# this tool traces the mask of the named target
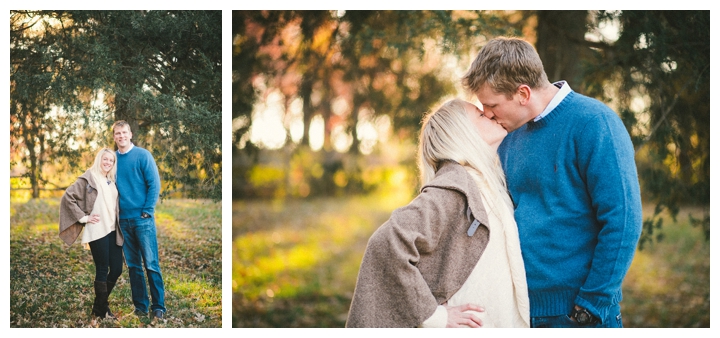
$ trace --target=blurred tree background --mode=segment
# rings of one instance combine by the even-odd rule
[[[180,196],[194,198],[221,199],[221,42],[222,30],[221,11],[15,11],[10,12],[10,111],[11,187],[16,195],[28,190],[32,198],[56,194],[74,181],[76,177],[91,165],[96,151],[102,146],[115,147],[109,127],[115,120],[126,120],[131,125],[134,143],[151,151],[157,161],[163,183],[163,196]]]
[[[233,126],[233,326],[342,326],[367,237],[387,218],[392,209],[406,204],[419,187],[415,162],[416,141],[422,116],[449,98],[460,97],[476,103],[474,96],[462,90],[458,81],[484,43],[495,36],[510,35],[525,38],[537,47],[550,81],[567,80],[574,91],[603,100],[621,116],[634,142],[644,205],[646,209],[640,249],[659,243],[671,229],[667,224],[684,229],[685,221],[700,234],[701,250],[706,250],[709,238],[710,164],[710,11],[233,11]],[[700,263],[704,283],[699,302],[709,310],[709,257]],[[691,324],[658,322],[658,326],[706,325],[703,318]],[[300,304],[314,304],[310,310]]]
[[[413,167],[413,158],[394,145],[414,142],[422,113],[456,90],[458,55],[469,55],[478,34],[520,34],[522,27],[521,13],[510,15],[454,12],[374,11],[234,11],[233,16],[233,198],[278,197],[305,197],[368,192],[381,184],[389,169],[399,165],[406,169]]]
[[[222,108],[222,11],[47,11],[11,10],[10,15],[10,285],[10,318],[13,327],[222,327],[222,215],[220,202],[222,195],[221,162]],[[126,120],[131,126],[133,143],[151,151],[157,163],[161,178],[161,198],[156,213],[160,259],[163,263],[168,308],[175,309],[162,322],[134,316],[128,280],[121,276],[117,283],[114,310],[118,321],[94,321],[88,316],[92,301],[92,280],[95,270],[91,255],[80,246],[66,247],[58,237],[58,207],[63,191],[92,165],[97,151],[103,147],[115,148],[111,127],[116,120]]]

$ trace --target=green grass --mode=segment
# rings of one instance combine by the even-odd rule
[[[377,196],[372,197],[328,198],[313,200],[291,200],[284,202],[233,202],[233,327],[340,327],[344,325],[357,274],[367,240],[377,226],[386,220],[392,210],[405,202]]]
[[[374,230],[388,218],[392,210],[407,203],[410,196],[376,196],[278,201],[234,201],[233,206],[233,327],[344,327],[359,267],[367,240]],[[624,298],[621,304],[625,327],[709,327],[710,260],[709,242],[705,240],[701,229],[690,226],[685,211],[675,223],[667,219],[663,230],[666,236],[662,242],[650,244],[637,253],[623,286]],[[696,218],[701,216],[698,210],[691,210]]]
[[[623,322],[626,327],[677,327],[686,328],[699,327],[710,328],[710,242],[705,240],[702,229],[691,226],[687,216],[690,212],[696,219],[702,216],[703,210],[699,208],[685,208],[677,218],[677,223],[668,217],[664,220],[671,223],[663,226],[664,239],[660,242],[656,242],[637,252],[623,285],[624,298],[621,304],[623,313]]]
[[[221,203],[198,200],[166,200],[158,204],[156,212],[160,261],[166,289],[165,300],[168,311],[164,321],[152,321],[148,318],[134,316],[126,265],[110,299],[111,308],[119,320],[92,320],[90,313],[94,296],[92,284],[95,270],[90,251],[77,244],[67,247],[58,236],[58,197],[26,201],[10,201],[10,327],[23,327],[222,327]]]

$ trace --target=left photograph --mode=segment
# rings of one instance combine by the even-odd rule
[[[173,328],[196,327],[209,328],[222,327],[222,130],[222,47],[222,11],[56,11],[10,10],[10,327],[106,327],[111,328],[162,327]]]

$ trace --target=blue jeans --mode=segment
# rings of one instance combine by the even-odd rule
[[[146,270],[152,301],[151,311],[159,310],[166,311],[164,304],[164,285],[159,263],[159,258],[155,222],[153,217],[145,219],[140,218],[132,219],[120,219],[120,227],[124,236],[124,244],[123,248],[129,273],[132,297],[133,302],[136,310],[147,314],[149,305],[144,273]]]
[[[606,318],[602,322],[588,325],[580,325],[567,315],[544,317],[531,317],[531,327],[536,328],[623,328],[619,304],[612,306]]]
[[[123,255],[122,247],[118,246],[116,243],[116,231],[111,232],[104,237],[90,242],[88,243],[90,247],[96,270],[95,281],[104,282],[109,282],[114,284],[122,273]]]

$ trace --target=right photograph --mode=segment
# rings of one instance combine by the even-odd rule
[[[438,11],[294,11],[232,11],[232,328],[710,328],[710,11],[512,11],[460,10]]]

